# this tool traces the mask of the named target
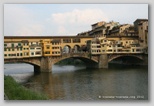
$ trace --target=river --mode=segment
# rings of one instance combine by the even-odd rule
[[[11,75],[16,81],[20,83],[24,83],[24,86],[35,91],[41,92],[45,94],[52,100],[126,100],[147,100],[148,98],[148,67],[146,66],[134,66],[114,65],[110,64],[108,69],[87,69],[83,66],[72,66],[70,65],[66,66],[62,66],[54,65],[52,71],[52,73],[45,73],[35,74],[33,70],[33,66],[28,64],[5,64],[4,67],[4,74],[7,75]]]

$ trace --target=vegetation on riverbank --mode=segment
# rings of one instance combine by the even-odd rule
[[[64,60],[63,60],[56,63],[56,65],[84,65],[84,62],[78,59],[69,58]]]
[[[44,95],[30,90],[26,88],[18,83],[10,76],[4,76],[4,91],[6,96],[7,94],[8,99],[11,100],[48,100],[48,97]]]

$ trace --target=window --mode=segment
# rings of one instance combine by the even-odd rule
[[[136,49],[136,52],[140,52],[142,50],[140,49]]]
[[[73,43],[80,43],[80,39],[76,38],[77,39],[73,39]]]
[[[8,54],[4,54],[5,58],[7,55]]]
[[[12,54],[12,56],[16,56],[16,54]]]
[[[20,56],[22,56],[22,53],[20,53]]]
[[[112,50],[108,50],[108,52],[112,52]]]
[[[35,49],[40,50],[42,48],[37,48]]]
[[[45,52],[45,54],[50,54],[49,50],[48,52]]]
[[[7,44],[4,44],[4,46],[7,46]]]
[[[46,49],[50,49],[50,46],[48,45],[47,44]]]
[[[25,56],[29,55],[29,53],[24,53]]]
[[[18,43],[18,46],[21,46],[21,43]]]
[[[24,43],[24,46],[27,46],[28,44],[29,43]]]
[[[6,47],[5,49],[4,47],[4,51],[7,51]]]
[[[31,55],[34,55],[34,52],[32,52]]]
[[[13,42],[12,44],[11,44],[13,48],[14,46]]]
[[[71,39],[63,39],[63,43],[71,43]]]
[[[34,48],[29,48],[32,50],[34,50]]]
[[[100,52],[100,50],[97,50],[97,52]]]
[[[38,55],[41,55],[41,52],[37,52],[34,54]]]

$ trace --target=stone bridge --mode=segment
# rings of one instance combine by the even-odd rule
[[[137,58],[142,61],[146,60],[147,63],[148,58],[142,54],[109,54],[93,55],[89,54],[91,53],[87,53],[83,52],[85,53],[72,53],[62,54],[61,57],[50,57],[52,56],[46,57],[38,57],[22,58],[18,58],[4,59],[4,63],[15,63],[17,62],[22,63],[26,63],[30,64],[34,66],[34,72],[51,72],[52,70],[52,65],[62,60],[69,58],[79,59],[83,61],[85,64],[87,68],[108,68],[108,63],[117,58],[124,57],[124,56]]]

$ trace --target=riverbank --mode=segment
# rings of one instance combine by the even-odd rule
[[[7,99],[12,100],[48,100],[48,97],[45,95],[41,94],[37,92],[32,91],[26,88],[20,84],[15,81],[11,76],[4,76],[4,88],[5,96],[7,96],[7,97],[6,101]]]

